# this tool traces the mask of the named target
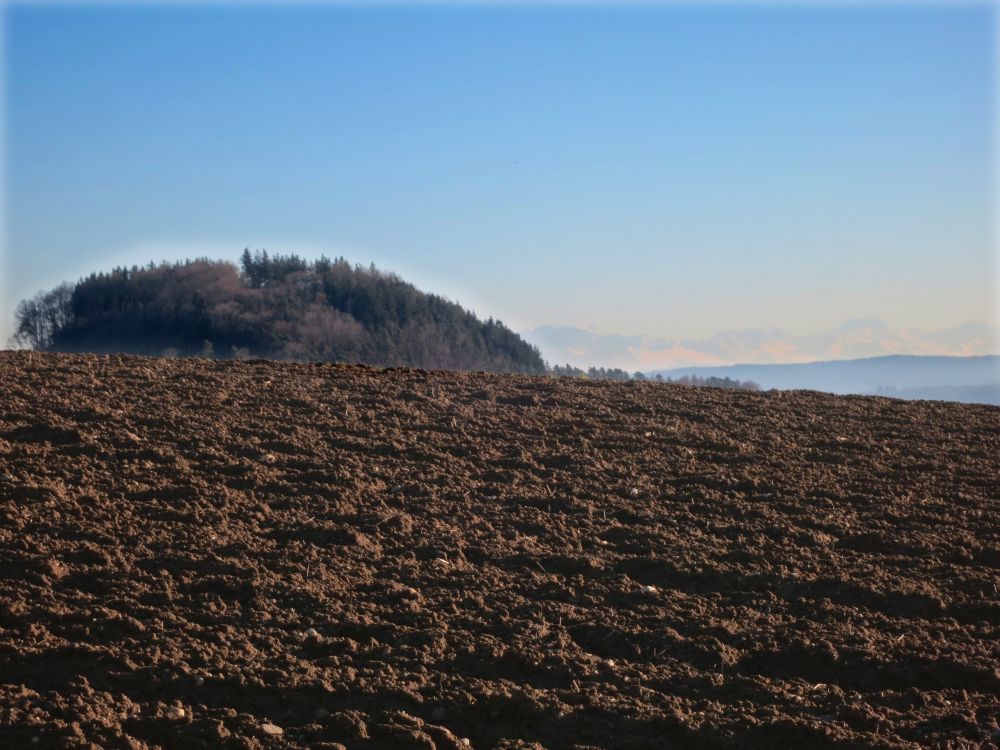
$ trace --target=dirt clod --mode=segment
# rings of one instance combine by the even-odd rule
[[[0,747],[191,748],[513,748],[978,747],[997,741],[1000,535],[1000,408],[793,392],[750,393],[665,385],[280,363],[7,353],[0,359]]]

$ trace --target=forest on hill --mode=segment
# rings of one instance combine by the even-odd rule
[[[442,297],[422,292],[393,273],[322,257],[312,263],[294,254],[282,255],[246,249],[238,267],[230,262],[201,259],[93,273],[75,283],[66,283],[21,302],[16,309],[14,344],[42,351],[116,353],[152,355],[282,359],[298,361],[334,361],[453,370],[543,373],[546,367],[537,349],[496,319],[480,320],[475,314]]]

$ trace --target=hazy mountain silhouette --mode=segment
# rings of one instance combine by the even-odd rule
[[[919,398],[1000,404],[1000,355],[960,357],[891,355],[873,358],[788,364],[766,364],[676,368],[656,371],[650,374],[673,378],[686,376],[723,377],[754,381],[765,389],[805,389],[844,394],[874,394],[905,398]]]
[[[790,336],[778,328],[723,331],[707,338],[674,340],[664,338],[597,333],[591,330],[567,326],[542,326],[522,334],[527,340],[536,345],[547,360],[586,368],[592,366],[615,367],[630,371],[746,363],[779,364],[866,358],[890,355],[977,356],[1000,352],[1000,327],[980,322],[970,322],[941,330],[925,331],[912,328],[894,329],[880,319],[866,318],[850,320],[832,329],[808,335]]]

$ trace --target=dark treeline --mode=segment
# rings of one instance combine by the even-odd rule
[[[590,367],[586,370],[568,364],[560,366],[556,364],[550,368],[550,373],[556,376],[584,378],[594,380],[606,380],[622,382],[632,380],[646,380],[645,374],[637,371],[631,374],[624,370],[616,368]]]
[[[439,296],[423,293],[394,274],[350,264],[342,258],[309,262],[297,256],[245,251],[239,268],[228,262],[203,259],[94,273],[75,284],[65,284],[21,302],[16,311],[14,343],[39,350],[160,355],[276,358],[300,361],[342,361],[442,369],[543,373],[546,367],[538,351],[497,320],[486,320]]]
[[[664,379],[661,375],[657,374],[655,380],[662,382],[674,383],[684,385],[722,388],[748,390],[757,391],[761,390],[758,384],[750,380],[743,381],[727,377],[720,378],[715,376],[703,377],[692,375],[688,375],[673,379],[669,378]]]
[[[633,380],[639,381],[650,380],[654,382],[679,384],[683,385],[751,390],[760,390],[759,385],[751,381],[742,381],[726,377],[722,378],[716,377],[683,376],[675,379],[666,378],[658,374],[651,378],[638,371],[632,374],[624,370],[616,368],[605,368],[591,367],[586,370],[567,364],[562,366],[556,365],[550,368],[551,374],[563,377],[576,377],[594,380],[607,380],[623,382]]]

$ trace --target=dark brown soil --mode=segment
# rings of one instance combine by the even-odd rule
[[[981,746],[999,737],[1000,408],[794,392],[772,393],[338,366],[6,353],[0,355],[0,744],[4,747],[561,748]]]

